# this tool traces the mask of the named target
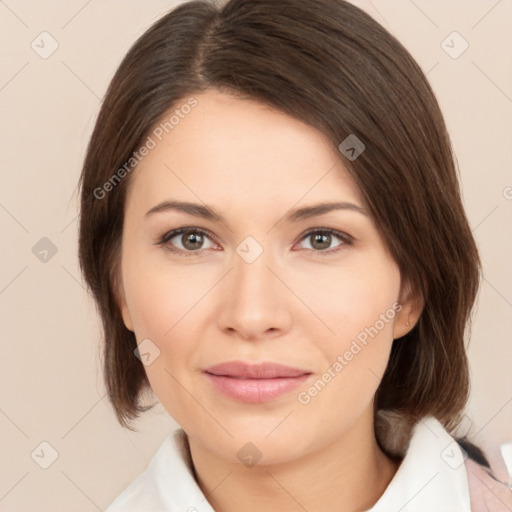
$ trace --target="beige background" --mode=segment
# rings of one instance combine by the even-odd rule
[[[77,182],[86,146],[107,84],[128,47],[156,20],[179,2],[165,1],[0,1],[2,64],[0,68],[1,160],[0,219],[3,249],[0,270],[0,303],[2,319],[0,402],[0,511],[102,511],[140,471],[175,424],[160,406],[137,423],[140,433],[125,432],[117,423],[106,398],[99,366],[99,323],[93,304],[82,285],[77,263]],[[473,385],[468,415],[472,439],[486,449],[499,470],[498,443],[512,440],[512,346],[510,339],[512,305],[511,236],[512,198],[511,151],[512,129],[512,1],[377,0],[363,5],[408,47],[428,76],[443,109],[460,166],[466,210],[483,258],[485,275],[474,322],[470,351]],[[32,251],[43,236],[51,240],[58,251],[43,263]],[[30,47],[33,40],[40,51],[51,49],[49,36],[37,37],[45,30],[58,42],[58,49],[45,60]],[[445,51],[458,52],[464,41],[452,35],[442,47],[442,41],[456,30],[470,46],[459,58],[453,58]],[[59,456],[47,470],[39,466],[51,461],[52,448]]]

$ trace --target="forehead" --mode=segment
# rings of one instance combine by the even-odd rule
[[[187,98],[175,105],[149,135],[155,144],[135,169],[128,196],[144,207],[166,199],[171,194],[173,198],[200,200],[225,207],[232,205],[243,206],[246,211],[261,212],[269,208],[290,208],[299,201],[310,202],[320,199],[352,201],[362,205],[362,199],[359,189],[344,167],[337,150],[325,135],[313,127],[268,106],[253,100],[239,98],[212,90],[194,96],[195,106],[173,115],[180,105],[187,103]]]

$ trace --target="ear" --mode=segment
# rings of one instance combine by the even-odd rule
[[[398,302],[400,303],[402,307],[395,316],[394,331],[393,339],[396,339],[402,337],[407,334],[413,329],[421,314],[425,305],[424,300],[419,291],[415,292],[412,289],[408,281],[406,282],[401,290]]]
[[[115,290],[114,290],[118,305],[126,328],[131,331],[134,332],[133,324],[126,301],[126,297],[122,278],[120,270],[116,276]]]

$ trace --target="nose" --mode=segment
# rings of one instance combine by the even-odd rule
[[[265,250],[255,261],[249,262],[235,253],[233,260],[233,269],[226,277],[226,281],[222,289],[223,295],[219,303],[218,322],[219,328],[232,336],[236,336],[247,341],[255,341],[278,337],[289,331],[292,325],[293,293],[285,286],[286,280],[285,272],[276,263],[271,261]]]

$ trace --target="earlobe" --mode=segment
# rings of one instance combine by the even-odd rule
[[[129,311],[125,301],[123,300],[120,307],[121,308],[121,312],[124,324],[127,329],[133,332],[134,331],[133,326],[133,325]]]
[[[415,316],[410,308],[406,305],[402,304],[402,308],[400,312],[396,315],[395,319],[393,335],[394,339],[400,338],[409,333],[413,329],[418,317]]]
[[[126,301],[125,293],[123,284],[121,279],[121,282],[116,284],[116,290],[115,296],[116,294],[117,301],[123,320],[123,322],[126,328],[134,333],[133,324]]]
[[[417,322],[424,308],[424,302],[423,298],[418,297],[418,295],[410,291],[410,289],[407,285],[404,295],[404,298],[399,301],[402,307],[395,318],[393,338],[395,339],[403,337],[413,329]]]

